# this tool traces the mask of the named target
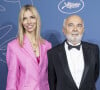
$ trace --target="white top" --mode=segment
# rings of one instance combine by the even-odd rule
[[[75,49],[77,48],[73,48],[69,50],[68,51],[68,46],[66,42],[65,45],[65,49],[68,62],[69,69],[73,78],[73,79],[75,82],[77,87],[79,88],[81,81],[84,69],[84,59],[83,54],[82,45],[80,46],[80,50]]]

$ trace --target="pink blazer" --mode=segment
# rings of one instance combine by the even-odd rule
[[[44,41],[46,42],[41,45],[39,45],[40,53],[40,61],[38,65],[38,63],[34,53],[32,50],[31,44],[30,43],[27,37],[24,38],[24,43],[23,47],[20,47],[18,43],[18,40],[16,39],[12,41],[9,44],[8,42],[7,51],[6,59],[7,59],[8,70],[7,83],[6,90],[49,90],[48,77],[48,68],[47,51],[51,48],[51,44],[47,41],[46,40]]]

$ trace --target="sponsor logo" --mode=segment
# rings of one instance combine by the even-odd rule
[[[58,9],[61,13],[66,14],[71,14],[76,13],[80,11],[84,8],[84,1],[82,0],[68,0],[70,1],[66,0],[61,0],[63,1],[60,1],[58,5]]]

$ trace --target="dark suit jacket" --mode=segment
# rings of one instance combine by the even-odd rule
[[[64,41],[63,43],[55,47],[48,51],[48,75],[50,90],[96,90],[95,83],[99,75],[99,49],[97,45],[88,43],[86,42],[82,42],[82,46],[84,58],[85,65],[83,74],[81,82],[79,89],[77,87],[75,83],[69,70],[67,59],[67,58],[64,46]]]

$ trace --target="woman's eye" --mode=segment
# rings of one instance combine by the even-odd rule
[[[26,16],[25,18],[24,16],[23,21],[26,20]]]
[[[35,17],[36,16],[32,16],[30,17],[34,19]]]

